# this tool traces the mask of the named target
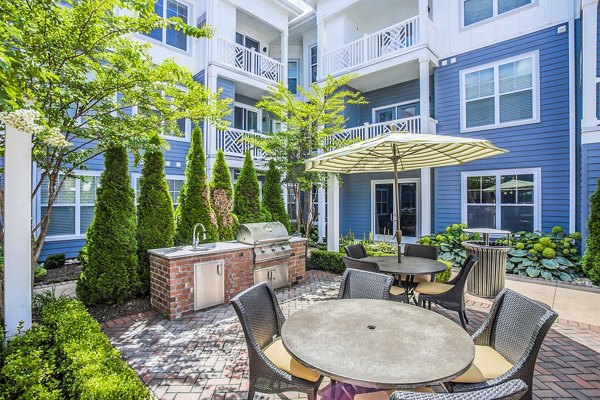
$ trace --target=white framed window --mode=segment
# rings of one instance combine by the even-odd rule
[[[234,114],[233,112],[234,119],[233,124],[233,128],[243,130],[255,132],[259,132],[258,128],[261,121],[261,111],[255,107],[248,105],[236,102],[234,105]]]
[[[524,7],[536,4],[538,0],[461,0],[462,27],[467,27],[489,19],[495,17],[506,14]]]
[[[159,16],[165,18],[178,17],[182,19],[184,23],[188,23],[191,9],[192,9],[191,5],[177,0],[156,0],[154,7],[154,12]],[[184,51],[188,52],[188,37],[180,30],[178,31],[171,28],[158,28],[151,31],[145,35],[157,41]]]
[[[174,207],[177,207],[178,203],[178,197],[182,187],[185,180],[185,176],[181,175],[166,175],[166,179],[169,190],[173,203]],[[136,199],[136,205],[137,203],[137,198],[139,194],[140,183],[141,175],[140,173],[132,173],[132,184],[134,191]]]
[[[512,232],[541,230],[541,168],[531,169],[498,170],[486,171],[470,171],[461,173],[461,182],[462,222],[473,228],[491,228],[508,230]]]
[[[52,207],[47,239],[48,241],[52,241],[77,238],[83,238],[93,218],[97,190],[100,186],[100,171],[76,171],[75,173],[79,178],[67,177],[64,182]],[[49,183],[46,178],[40,187],[39,204],[39,219],[46,213],[49,196]],[[61,175],[59,181],[63,180]]]
[[[314,83],[317,81],[318,69],[318,60],[317,45],[315,44],[310,46],[309,47],[309,56],[310,64],[309,62],[310,74],[310,83]]]
[[[418,99],[408,101],[375,108],[372,109],[372,122],[375,123],[385,122],[394,120],[414,117],[420,115],[420,104]]]
[[[539,122],[539,53],[536,51],[461,71],[460,76],[461,122],[461,132],[465,132],[519,125]]]
[[[298,79],[298,60],[289,60],[288,63],[288,89],[291,93],[296,94],[297,94],[297,88],[299,80]]]

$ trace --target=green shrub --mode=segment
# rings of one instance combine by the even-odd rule
[[[450,261],[440,260],[442,262],[447,265],[447,269],[444,271],[436,274],[436,282],[443,283],[447,283],[450,279],[452,271],[453,265],[454,264]]]
[[[64,399],[63,394],[60,389],[60,381],[59,370],[55,350],[52,346],[52,336],[50,331],[47,327],[40,325],[35,325],[21,336],[16,336],[9,341],[3,356],[3,361],[0,373],[0,398],[7,399],[47,400]]]
[[[237,228],[237,221],[232,211],[232,200],[233,192],[231,180],[231,174],[225,159],[223,151],[219,148],[216,158],[212,173],[212,180],[210,184],[211,197],[212,207],[215,213],[217,223],[218,233],[221,240],[231,240],[235,239]]]
[[[192,130],[191,144],[186,158],[185,181],[180,191],[178,199],[178,205],[175,215],[175,230],[174,241],[176,245],[186,245],[192,243],[193,228],[196,223],[202,223],[206,231],[207,241],[214,241],[218,240],[217,229],[217,221],[211,206],[209,187],[207,183],[206,168],[206,161],[202,139],[202,130],[197,126]]]
[[[160,139],[156,137],[152,139],[152,144],[157,145],[157,150],[148,150],[144,155],[144,160],[141,177],[139,183],[139,191],[137,209],[137,234],[139,269],[140,294],[145,294],[149,292],[150,283],[149,270],[150,264],[148,250],[174,246],[173,238],[175,229],[172,200],[166,180],[164,169],[164,156],[159,147]]]
[[[447,227],[444,232],[437,233],[422,237],[418,241],[419,244],[438,246],[439,248],[439,260],[448,261],[452,262],[453,267],[458,268],[462,267],[466,258],[466,251],[462,246],[462,242],[466,240],[479,240],[479,235],[473,235],[464,233],[462,230],[468,226],[465,224],[454,224]]]
[[[35,279],[39,279],[46,275],[47,273],[47,269],[42,266],[38,264],[36,264],[34,268],[34,277]]]
[[[65,253],[61,253],[59,254],[55,254],[47,256],[44,262],[44,267],[46,270],[60,268],[65,266],[66,258],[66,257]]]
[[[263,208],[260,199],[260,188],[256,173],[250,152],[246,152],[244,163],[234,189],[233,213],[237,216],[239,223],[247,223],[264,222],[272,220],[269,213]]]
[[[344,272],[345,268],[343,260],[344,254],[337,252],[332,252],[324,250],[313,250],[310,255],[310,264],[313,269],[325,271],[340,274]]]
[[[139,287],[136,230],[136,212],[128,168],[128,158],[125,148],[117,145],[108,149],[105,154],[105,169],[102,174],[97,193],[94,218],[86,234],[86,244],[80,253],[83,270],[77,282],[77,295],[86,305],[103,304],[121,304],[135,296]]]
[[[281,174],[278,169],[277,169],[273,160],[269,161],[269,168],[266,174],[266,177],[263,189],[263,206],[271,215],[271,220],[281,222],[290,233],[291,228],[290,223],[290,219],[287,213],[283,195],[281,179]]]
[[[583,268],[583,271],[595,285],[600,285],[600,179],[598,179],[598,184],[595,192],[591,195],[589,200],[590,210],[587,224],[588,232],[586,240],[586,246],[585,253],[582,264]]]
[[[60,299],[44,307],[42,311],[42,324],[47,327],[52,334],[60,371],[62,375],[61,386],[67,398],[80,399],[123,399],[134,400],[151,398],[150,393],[134,371],[122,359],[119,352],[111,346],[109,339],[101,330],[99,325],[90,315],[82,303],[78,301],[69,299]]]

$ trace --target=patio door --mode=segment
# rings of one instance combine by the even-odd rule
[[[393,180],[372,181],[372,229],[374,240],[379,241],[391,241],[396,239],[393,236],[395,232],[395,193],[393,189]],[[420,214],[419,193],[419,181],[415,179],[403,179],[398,182],[399,187],[401,216],[400,221],[403,234],[403,242],[415,243],[418,236],[418,223]]]

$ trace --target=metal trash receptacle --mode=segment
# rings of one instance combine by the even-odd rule
[[[465,241],[463,244],[468,256],[472,254],[477,256],[479,260],[471,272],[467,280],[467,292],[476,296],[486,298],[493,298],[505,287],[505,281],[507,257],[510,247],[491,242],[477,241]]]

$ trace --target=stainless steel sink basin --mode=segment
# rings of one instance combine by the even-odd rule
[[[195,245],[197,246],[192,246],[191,251],[207,251],[211,250],[215,248],[217,244],[217,243],[212,242],[214,243],[202,243]]]

